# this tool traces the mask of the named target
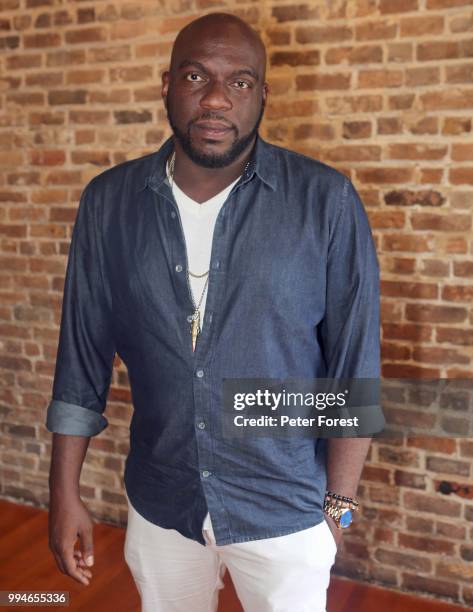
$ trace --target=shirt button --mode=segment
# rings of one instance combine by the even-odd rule
[[[175,211],[171,211],[171,216],[173,219],[176,218],[176,214]]]
[[[211,472],[206,470],[205,469],[202,473],[202,476],[205,478],[209,477],[211,474]]]
[[[215,261],[214,266],[213,264],[214,269],[219,269],[220,265],[220,261],[216,260],[218,261]]]
[[[198,424],[198,428],[201,429],[205,429],[205,423],[203,422],[199,422]]]
[[[175,267],[176,272],[181,272],[183,268],[182,265],[178,264]]]
[[[202,378],[204,375],[204,371],[202,369],[198,369],[196,372],[196,376],[199,378]]]
[[[191,323],[193,320],[193,315],[188,315],[187,318],[187,322]]]

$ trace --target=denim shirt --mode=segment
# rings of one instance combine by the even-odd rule
[[[218,215],[213,236],[206,307],[201,333],[193,353],[189,319],[194,310],[188,286],[186,248],[179,212],[166,176],[165,163],[173,148],[172,136],[154,153],[113,166],[91,180],[83,189],[73,230],[67,266],[54,382],[45,425],[50,432],[93,437],[109,425],[105,413],[115,352],[127,366],[134,411],[130,426],[130,448],[124,474],[126,492],[133,506],[146,520],[204,544],[202,521],[209,510],[217,545],[281,536],[314,526],[324,520],[323,503],[326,484],[326,440],[265,437],[225,438],[218,427],[224,378],[379,378],[379,266],[366,213],[352,183],[344,175],[321,162],[266,141],[258,134],[248,167],[231,190]]]

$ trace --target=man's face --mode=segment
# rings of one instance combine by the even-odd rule
[[[204,35],[180,45],[170,71],[164,73],[162,93],[169,122],[174,134],[184,151],[194,163],[209,168],[222,168],[232,163],[245,150],[256,134],[263,115],[267,91],[260,58],[256,50],[234,35],[222,37]]]

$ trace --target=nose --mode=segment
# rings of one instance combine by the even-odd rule
[[[201,107],[206,109],[223,110],[232,110],[232,104],[225,92],[224,85],[216,81],[210,81],[200,102]]]

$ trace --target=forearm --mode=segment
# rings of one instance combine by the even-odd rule
[[[329,438],[327,442],[326,469],[327,471],[327,490],[342,495],[355,498],[364,463],[371,443],[372,438]]]
[[[70,435],[54,433],[53,439],[49,480],[50,495],[53,497],[68,495],[79,495],[80,475],[83,463],[91,437]]]

